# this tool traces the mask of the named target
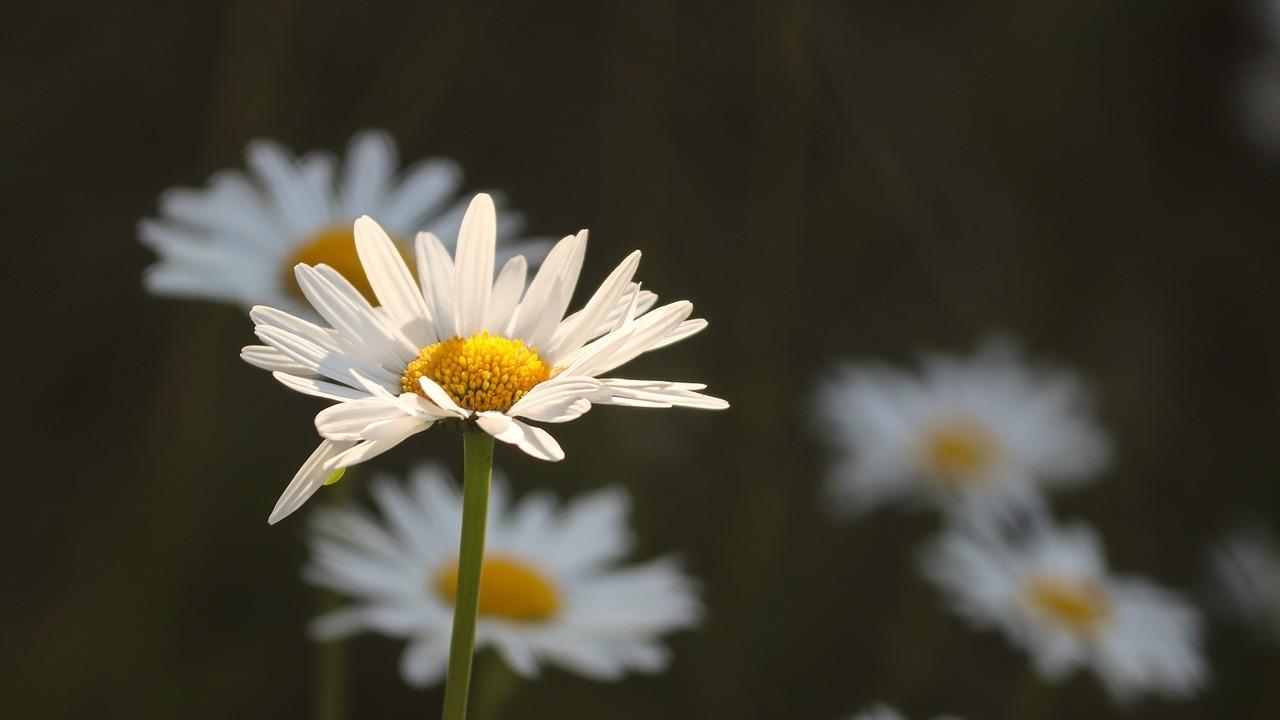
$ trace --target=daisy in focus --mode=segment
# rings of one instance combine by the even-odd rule
[[[304,298],[293,277],[295,264],[326,264],[344,275],[368,300],[374,298],[355,251],[351,223],[361,215],[377,216],[397,242],[398,251],[407,255],[412,234],[423,229],[449,239],[455,238],[467,204],[455,196],[462,179],[460,169],[447,159],[424,160],[397,176],[398,160],[395,144],[385,132],[366,131],[354,136],[341,165],[328,153],[314,151],[297,159],[275,142],[256,140],[246,151],[248,172],[227,169],[214,175],[203,189],[176,188],[160,197],[160,218],[141,221],[138,235],[160,258],[143,277],[147,289],[158,295],[206,299],[248,307],[259,304],[295,309],[305,308]],[[522,222],[516,213],[507,213],[499,236],[509,241],[521,230]],[[546,243],[532,241],[510,249],[537,261],[546,250]]]
[[[851,720],[905,720],[904,716],[894,708],[883,705],[879,705],[853,717]],[[952,716],[939,716],[934,720],[958,720]]]
[[[563,423],[580,417],[596,404],[652,408],[726,409],[727,402],[700,393],[704,384],[604,377],[636,356],[692,336],[706,327],[706,320],[690,319],[692,304],[682,300],[654,308],[656,297],[632,281],[640,259],[639,250],[626,257],[578,312],[565,316],[583,262],[587,238],[586,230],[557,243],[526,289],[527,260],[518,255],[505,262],[495,280],[496,215],[492,198],[482,193],[473,200],[461,223],[456,255],[452,258],[434,234],[420,233],[416,239],[417,280],[394,243],[376,222],[366,217],[354,222],[355,245],[379,308],[332,266],[299,264],[295,273],[302,292],[326,324],[321,326],[277,309],[259,306],[250,311],[257,335],[266,345],[245,347],[242,358],[269,371],[286,387],[335,402],[316,416],[315,425],[323,441],[294,477],[268,519],[273,524],[300,506],[332,473],[378,455],[439,422],[480,430],[541,460],[559,461],[565,454],[550,433],[526,422]]]
[[[659,636],[696,625],[701,611],[692,583],[670,557],[621,568],[620,563],[633,547],[626,521],[630,501],[621,489],[601,490],[559,507],[551,496],[541,492],[511,503],[501,480],[494,478],[476,629],[477,647],[492,646],[519,675],[532,678],[546,662],[596,680],[616,680],[628,672],[655,673],[666,669],[671,659]],[[405,487],[384,479],[374,483],[373,492],[381,517],[355,506],[322,508],[311,516],[309,581],[352,598],[353,604],[318,618],[311,627],[315,638],[328,640],[369,630],[409,641],[401,662],[402,677],[413,686],[428,686],[442,681],[448,658],[457,579],[462,500],[452,481],[437,466],[420,466]]]
[[[856,513],[898,499],[924,499],[946,507],[971,510],[976,506],[997,510],[1036,504],[1041,485],[1064,485],[1082,482],[1101,469],[1108,459],[1108,441],[1092,414],[1084,388],[1073,375],[1030,367],[1008,343],[988,342],[972,360],[945,356],[926,356],[921,374],[910,374],[877,365],[846,365],[819,389],[817,411],[839,453],[830,483],[833,496],[845,507]]]
[[[1280,640],[1280,547],[1271,533],[1261,526],[1253,526],[1241,530],[1220,544],[1212,557],[1216,588],[1221,592],[1220,600],[1225,609],[1242,621],[1269,632],[1273,640]]]
[[[1077,668],[1086,667],[1098,675],[1114,698],[1124,702],[1144,693],[1180,699],[1191,695],[1204,684],[1208,673],[1201,647],[1201,620],[1195,611],[1176,595],[1142,580],[1108,574],[1096,534],[1084,527],[1054,528],[1048,525],[1021,544],[1008,543],[980,533],[948,532],[932,547],[925,557],[924,572],[948,597],[954,610],[977,627],[998,629],[1013,643],[1029,653],[1040,676],[1058,682]]]

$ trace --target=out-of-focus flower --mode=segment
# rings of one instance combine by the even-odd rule
[[[509,502],[503,481],[495,477],[489,509],[488,537],[481,584],[476,639],[477,647],[492,646],[519,675],[534,676],[542,663],[551,663],[592,679],[614,680],[629,672],[654,673],[666,668],[671,658],[659,636],[697,623],[701,608],[691,581],[670,557],[628,567],[618,566],[633,544],[625,522],[630,503],[621,489],[599,491],[558,508],[548,494],[533,494],[516,503]],[[357,506],[322,508],[312,515],[310,541],[312,559],[305,573],[309,581],[353,598],[353,604],[318,618],[311,627],[317,639],[339,638],[366,630],[408,640],[400,668],[406,681],[419,687],[442,681],[448,656],[457,577],[457,555],[462,511],[460,495],[445,473],[435,466],[421,466],[405,488],[384,478],[372,487],[381,518]]]
[[[998,510],[1035,503],[1041,485],[1064,485],[1082,482],[1102,468],[1108,457],[1108,441],[1092,415],[1088,394],[1073,374],[1031,368],[1007,342],[988,342],[973,359],[928,355],[919,376],[876,365],[846,365],[818,390],[818,413],[839,455],[830,481],[834,497],[855,512],[903,498],[924,498],[949,508]]]
[[[1274,159],[1280,158],[1280,0],[1258,0],[1253,2],[1257,28],[1261,31],[1262,49],[1246,60],[1241,68],[1236,87],[1237,115],[1247,140]]]
[[[1079,525],[1061,529],[1045,525],[1019,545],[1002,541],[993,536],[954,530],[944,535],[925,555],[924,573],[946,593],[954,610],[978,627],[999,629],[1010,641],[1028,651],[1040,675],[1056,682],[1080,666],[1093,669],[1116,699],[1123,701],[1145,693],[1177,698],[1192,695],[1205,681],[1208,672],[1201,648],[1201,618],[1178,596],[1142,580],[1108,574],[1099,542],[1092,531]]]
[[[329,153],[312,152],[298,159],[276,143],[262,140],[253,142],[246,151],[249,173],[228,169],[215,174],[204,189],[175,188],[161,196],[159,218],[140,222],[139,238],[161,257],[145,274],[145,286],[155,294],[216,300],[248,307],[257,304],[294,309],[306,307],[292,272],[296,263],[328,264],[344,276],[369,299],[374,298],[355,251],[351,223],[363,214],[376,217],[397,240],[398,251],[407,255],[409,239],[420,229],[451,239],[456,236],[467,203],[455,196],[462,179],[460,169],[451,161],[436,159],[421,161],[397,176],[398,159],[395,144],[386,133],[366,130],[353,138],[341,167]],[[534,240],[509,248],[537,261],[544,255],[549,243]],[[512,240],[524,224],[517,213],[507,212],[499,236]]]
[[[565,454],[550,434],[517,418],[550,423],[573,421],[596,404],[657,408],[684,407],[722,410],[728,403],[700,393],[702,384],[598,377],[644,353],[687,338],[706,327],[705,319],[689,319],[693,304],[681,300],[650,310],[657,298],[631,281],[640,261],[640,251],[632,253],[611,273],[581,311],[565,316],[584,259],[586,230],[558,242],[524,293],[527,262],[519,255],[508,261],[494,280],[496,211],[488,195],[475,197],[462,222],[455,259],[431,233],[418,234],[416,248],[420,286],[387,234],[368,217],[355,221],[356,248],[380,307],[376,308],[334,268],[301,264],[295,269],[301,290],[330,327],[319,326],[279,310],[258,306],[251,313],[257,335],[267,345],[246,347],[241,354],[247,362],[273,371],[278,381],[297,391],[335,401],[315,417],[323,441],[291,481],[268,520],[275,523],[301,505],[334,472],[376,456],[442,420],[467,423],[539,459],[559,461]]]
[[[1240,619],[1267,631],[1273,639],[1280,640],[1280,548],[1273,535],[1261,526],[1253,526],[1241,530],[1217,546],[1213,556],[1216,586],[1221,592],[1220,600],[1226,609]]]
[[[878,705],[850,719],[853,720],[905,720],[904,716],[894,708],[884,705]],[[934,720],[958,720],[953,716],[939,716]]]

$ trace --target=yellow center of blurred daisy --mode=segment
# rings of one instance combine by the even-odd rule
[[[289,256],[283,269],[285,286],[290,288],[297,296],[302,297],[301,289],[297,286],[293,268],[299,263],[311,265],[326,264],[333,268],[345,278],[372,304],[378,304],[372,288],[361,263],[355,245],[352,223],[335,223],[324,228],[302,241],[293,254]],[[400,255],[408,260],[404,244],[393,238]]]
[[[483,562],[478,609],[478,615],[525,622],[546,620],[554,615],[559,607],[559,597],[554,583],[539,571],[508,557],[490,554]],[[458,578],[458,565],[455,561],[441,568],[434,579],[435,588],[443,598],[451,604],[456,601]]]
[[[1099,625],[1111,612],[1111,601],[1101,587],[1095,582],[1049,577],[1042,577],[1031,580],[1026,589],[1027,600],[1041,612],[1074,632],[1082,634],[1093,634]]]
[[[935,477],[953,483],[974,479],[991,464],[996,453],[996,445],[986,431],[970,423],[949,423],[938,426],[928,433],[924,443],[921,461],[926,471]]]
[[[456,336],[423,348],[416,359],[409,363],[402,377],[402,391],[425,395],[418,380],[425,376],[439,384],[460,407],[474,411],[506,411],[535,386],[551,377],[551,367],[539,357],[536,350],[528,348],[522,341],[482,332],[465,339]]]

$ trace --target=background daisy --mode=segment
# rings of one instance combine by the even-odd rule
[[[201,189],[175,188],[160,196],[160,217],[139,223],[139,238],[160,257],[144,276],[145,286],[155,294],[216,300],[246,307],[257,304],[297,310],[306,306],[292,272],[296,263],[327,264],[341,273],[371,301],[374,297],[355,252],[351,223],[363,214],[375,217],[397,241],[399,252],[408,255],[413,234],[428,230],[443,238],[455,239],[468,201],[455,196],[462,182],[462,170],[450,160],[432,159],[418,162],[400,173],[396,145],[387,133],[369,130],[354,135],[341,164],[328,152],[314,151],[296,158],[275,141],[255,140],[246,150],[247,171],[221,170]],[[550,244],[539,240],[510,244],[525,224],[518,213],[507,211],[497,233],[506,251],[520,253],[536,264]]]
[[[546,493],[532,494],[515,503],[508,499],[504,481],[495,477],[490,500],[488,532],[476,633],[476,647],[494,647],[515,672],[531,678],[547,663],[596,680],[614,680],[629,672],[654,673],[667,668],[671,658],[660,636],[696,625],[701,609],[692,583],[671,557],[623,567],[621,562],[634,546],[627,524],[629,501],[622,489],[601,490],[560,506]],[[310,542],[312,558],[304,574],[309,581],[352,598],[352,605],[316,619],[311,629],[318,639],[331,639],[369,630],[408,641],[400,667],[406,682],[422,687],[442,680],[449,652],[462,509],[460,494],[443,469],[426,464],[414,470],[406,487],[383,478],[372,485],[378,515],[354,506],[322,508],[312,516]]]
[[[953,530],[934,543],[924,558],[924,574],[942,589],[950,606],[977,627],[996,629],[1029,653],[1040,676],[1057,682],[1079,667],[1093,669],[1114,697],[1124,702],[1145,693],[1182,699],[1193,694],[1205,683],[1208,672],[1201,648],[1201,618],[1178,596],[1142,580],[1108,574],[1097,537],[1083,525],[1058,529],[1046,525],[1017,545],[992,536]]]
[[[836,457],[830,480],[831,493],[846,507],[861,511],[892,500],[924,498],[946,506],[998,508],[1035,503],[1040,486],[1074,484],[1091,478],[1108,460],[1108,441],[1091,413],[1089,397],[1073,374],[1030,367],[1007,341],[990,341],[972,359],[931,354],[916,375],[877,365],[845,365],[818,388],[816,407],[826,439],[835,446]]]

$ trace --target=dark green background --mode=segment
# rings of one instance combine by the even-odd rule
[[[1280,172],[1239,139],[1230,109],[1237,69],[1262,42],[1240,5],[1213,0],[903,2],[355,3],[26,3],[0,18],[0,191],[5,211],[7,416],[0,589],[0,706],[7,717],[305,718],[310,700],[311,649],[301,633],[314,599],[300,580],[302,516],[268,528],[264,519],[284,484],[313,447],[315,400],[290,393],[236,357],[252,333],[242,311],[145,297],[138,276],[151,259],[133,233],[162,190],[238,164],[248,139],[273,136],[296,150],[341,148],[356,129],[382,126],[399,138],[405,158],[451,155],[469,171],[469,187],[502,187],[539,234],[593,230],[584,276],[594,283],[633,247],[645,250],[644,285],[668,298],[690,297],[712,326],[698,338],[634,363],[635,376],[702,380],[735,405],[727,414],[602,408],[556,432],[569,457],[548,466],[501,447],[498,460],[521,488],[552,487],[570,493],[617,481],[633,491],[641,556],[678,551],[703,581],[710,614],[704,629],[675,637],[676,663],[666,675],[601,685],[555,671],[517,691],[505,718],[834,718],[881,699],[920,717],[951,710],[970,719],[1032,717],[1025,656],[947,614],[913,569],[920,542],[937,528],[931,516],[885,511],[855,523],[828,519],[818,495],[825,460],[808,411],[815,380],[840,357],[909,362],[920,349],[969,350],[992,328],[1015,334],[1036,354],[1075,365],[1095,382],[1118,458],[1099,483],[1058,497],[1060,514],[1097,523],[1116,567],[1191,590],[1202,587],[1203,549],[1245,509],[1280,519],[1280,345],[1277,341]],[[1048,718],[1274,718],[1280,710],[1280,649],[1215,623],[1209,645],[1215,684],[1194,703],[1142,702],[1122,715],[1087,674],[1053,690]],[[436,717],[439,694],[406,690],[395,673],[400,644],[369,637],[353,644],[355,717]],[[397,470],[422,457],[460,461],[457,436],[432,431],[374,463]]]

